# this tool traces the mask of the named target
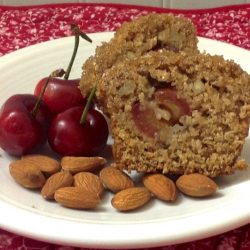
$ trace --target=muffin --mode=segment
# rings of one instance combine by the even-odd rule
[[[163,48],[175,51],[197,51],[197,40],[195,28],[189,19],[168,14],[148,14],[150,15],[140,17],[133,21],[124,23],[115,33],[113,38],[109,42],[105,42],[96,49],[95,55],[90,57],[83,65],[83,74],[80,83],[80,89],[84,96],[88,94],[93,86],[99,83],[103,73],[115,64],[120,61],[128,59],[136,58],[152,50],[157,50]],[[97,92],[97,98],[98,96],[98,90]]]
[[[244,169],[248,166],[244,159],[239,159],[245,139],[248,134],[250,110],[250,76],[245,72],[234,61],[225,60],[220,56],[212,56],[208,54],[177,52],[162,50],[154,51],[135,59],[121,61],[103,74],[99,88],[99,99],[110,118],[112,134],[114,139],[113,150],[113,155],[117,165],[128,171],[135,170],[139,172],[151,172],[158,171],[171,174],[177,174],[200,173],[212,177],[233,173],[238,169]]]

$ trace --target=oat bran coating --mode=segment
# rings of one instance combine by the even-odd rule
[[[245,169],[248,165],[243,159],[239,159],[245,139],[248,135],[250,110],[250,76],[232,61],[225,60],[220,56],[214,56],[196,53],[189,55],[183,52],[177,53],[166,51],[150,52],[150,53],[137,59],[118,63],[103,75],[99,97],[110,117],[113,137],[114,138],[113,153],[116,162],[126,170],[136,170],[140,172],[149,172],[158,170],[164,173],[184,174],[196,172],[213,177],[221,175],[234,173],[236,169]]]
[[[124,23],[114,34],[114,38],[109,41],[104,43],[96,49],[95,55],[90,57],[83,65],[83,74],[80,83],[80,88],[84,96],[86,96],[94,85],[99,83],[101,77],[105,70],[112,67],[117,62],[121,60],[135,58],[151,50],[157,50],[160,48],[166,48],[172,50],[179,50],[192,51],[197,50],[197,41],[196,32],[194,27],[190,20],[182,17],[178,17],[170,14],[148,14],[150,15],[143,16],[133,21]],[[98,96],[98,90],[97,92],[97,98]]]

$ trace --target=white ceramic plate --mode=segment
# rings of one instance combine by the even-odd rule
[[[215,197],[207,199],[194,199],[181,196],[175,204],[167,204],[157,200],[153,200],[144,208],[134,212],[126,213],[118,213],[110,204],[111,194],[105,195],[102,205],[95,211],[82,211],[66,209],[55,203],[45,201],[38,193],[22,188],[13,181],[8,172],[8,164],[13,159],[1,151],[0,164],[0,227],[7,230],[39,240],[67,245],[96,248],[129,248],[159,246],[191,241],[224,232],[250,222],[250,204],[249,200],[250,180],[250,170],[238,173],[232,176],[218,179],[220,189]],[[53,70],[61,67],[66,68],[69,59],[73,48],[74,38],[70,37],[43,43],[20,50],[0,58],[0,105],[9,97],[16,93],[32,93],[37,81],[47,75]],[[199,38],[199,48],[213,54],[222,54],[226,57],[234,60],[250,73],[249,57],[250,59],[250,52],[231,45],[207,39]],[[96,45],[111,38],[112,33],[100,33],[90,35],[95,43],[82,42],[73,69],[71,77],[80,77],[82,62],[93,53]],[[250,140],[247,140],[242,154],[250,163]]]

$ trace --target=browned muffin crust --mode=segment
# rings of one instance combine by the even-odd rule
[[[197,40],[195,28],[189,20],[185,18],[176,16],[169,14],[148,14],[150,15],[140,17],[133,21],[124,23],[116,32],[110,42],[104,42],[101,46],[97,47],[95,55],[90,57],[83,65],[83,74],[80,83],[80,89],[85,96],[95,84],[99,84],[100,79],[105,70],[110,68],[117,62],[121,60],[135,58],[151,50],[157,50],[161,48],[176,50],[192,51],[197,50]]]
[[[232,173],[237,169],[243,169],[247,167],[247,163],[239,158],[245,139],[248,134],[250,110],[250,76],[235,63],[224,59],[220,56],[214,56],[196,53],[191,54],[166,51],[151,52],[137,59],[120,62],[104,73],[99,90],[99,98],[111,119],[112,132],[114,140],[113,153],[116,162],[125,169],[142,172],[161,171],[165,173],[184,174],[196,172],[212,177]],[[172,101],[174,105],[185,111],[177,120],[170,120],[176,113],[170,106],[165,106],[156,102],[156,94],[167,89],[176,92],[177,100]],[[140,108],[134,109],[139,102]],[[189,113],[184,107],[188,105]],[[153,130],[154,133],[147,133]]]

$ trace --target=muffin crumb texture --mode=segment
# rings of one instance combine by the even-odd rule
[[[165,48],[176,51],[182,50],[189,51],[197,50],[197,44],[198,40],[196,36],[196,31],[192,24],[188,19],[181,17],[175,17],[174,15],[160,14],[148,14],[150,15],[143,16],[131,22],[126,22],[115,32],[114,37],[111,41],[103,43],[101,46],[97,47],[95,55],[90,57],[84,64],[82,78],[80,84],[80,88],[84,96],[87,95],[95,84],[98,84],[105,70],[111,68],[113,65],[122,60],[127,60],[136,58],[152,50],[160,50],[161,48]]]
[[[112,134],[114,139],[113,150],[113,155],[116,162],[122,169],[130,171],[135,170],[139,172],[161,172],[165,174],[183,174],[198,173],[212,177],[233,173],[237,170],[246,169],[248,165],[245,160],[239,159],[245,139],[248,135],[250,110],[250,76],[235,62],[228,60],[224,60],[222,56],[212,56],[198,51],[195,30],[190,22],[185,19],[167,15],[152,14],[146,17],[142,17],[131,23],[124,24],[115,34],[114,38],[97,49],[95,56],[90,57],[84,65],[84,72],[81,81],[81,89],[88,91],[93,84],[97,83],[97,99],[102,109],[110,119]]]

